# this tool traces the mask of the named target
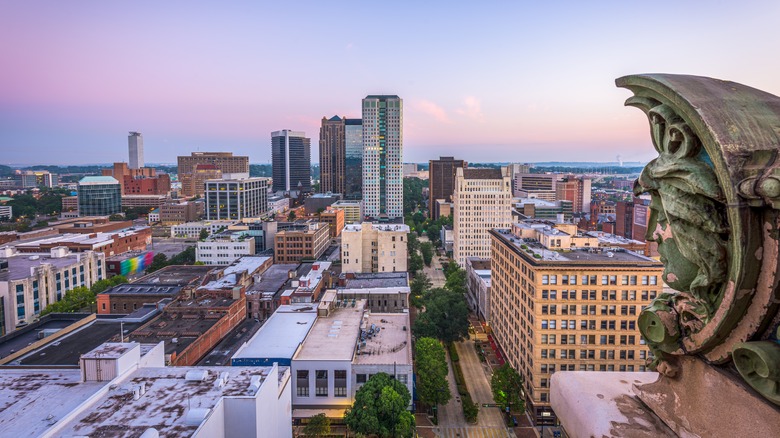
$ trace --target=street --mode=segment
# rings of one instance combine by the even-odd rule
[[[428,277],[432,284],[432,288],[438,288],[443,287],[446,281],[442,267],[438,254],[435,251],[430,267],[426,266],[423,267],[423,271]],[[419,237],[420,243],[429,241],[427,236],[424,235]],[[442,257],[442,259],[446,260],[446,257]]]

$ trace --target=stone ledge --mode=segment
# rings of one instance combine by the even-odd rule
[[[609,437],[624,437],[635,438],[678,437],[660,419],[638,399],[634,392],[634,386],[655,382],[658,378],[658,374],[653,372],[601,372],[571,371],[552,374],[550,395],[552,407],[569,437],[574,438]]]

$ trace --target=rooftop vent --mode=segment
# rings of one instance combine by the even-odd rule
[[[191,370],[186,373],[185,378],[186,381],[205,381],[208,377],[210,373],[206,370]],[[199,424],[201,423],[196,423]]]
[[[198,426],[203,423],[209,414],[211,409],[205,408],[191,408],[187,413],[185,417],[185,424],[191,426]]]

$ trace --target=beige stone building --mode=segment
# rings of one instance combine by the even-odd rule
[[[490,238],[487,231],[494,228],[508,228],[511,223],[512,200],[511,183],[511,176],[507,167],[499,169],[486,169],[456,168],[455,188],[453,194],[453,233],[454,237],[453,248],[454,259],[461,267],[465,267],[467,257],[490,258]]]
[[[345,225],[344,210],[337,209],[333,209],[329,207],[327,210],[319,214],[319,219],[321,222],[328,223],[330,228],[330,236],[333,238],[339,237]]]
[[[313,222],[292,226],[284,230],[277,232],[274,238],[274,246],[275,264],[299,263],[303,260],[315,260],[323,254],[330,243],[329,227],[328,223]]]
[[[196,165],[192,173],[180,174],[179,178],[182,185],[182,195],[185,197],[204,196],[205,192],[205,182],[209,180],[218,179],[222,179],[223,172],[213,164],[199,164],[201,165]]]
[[[637,315],[662,289],[662,264],[645,256],[620,248],[598,247],[598,240],[543,224],[537,227],[516,226],[510,229],[489,231],[492,241],[490,311],[490,322],[495,339],[505,354],[507,362],[523,376],[528,410],[537,424],[555,424],[555,415],[549,404],[550,378],[557,371],[644,371],[649,352],[642,339],[636,323]]]
[[[400,272],[407,271],[407,236],[411,229],[407,225],[399,224],[385,224],[364,223],[347,225],[342,232],[342,272],[366,273],[371,272]]]

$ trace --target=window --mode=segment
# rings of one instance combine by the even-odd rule
[[[309,370],[298,370],[297,373],[296,385],[297,387],[297,396],[305,397],[309,396]]]
[[[367,379],[367,375],[365,374],[357,374],[356,377],[356,381],[359,385],[360,384],[366,383]]]
[[[346,370],[334,370],[334,397],[347,397],[347,374]]]
[[[315,373],[316,377],[315,378],[315,395],[319,397],[328,397],[328,370],[316,370]]]

